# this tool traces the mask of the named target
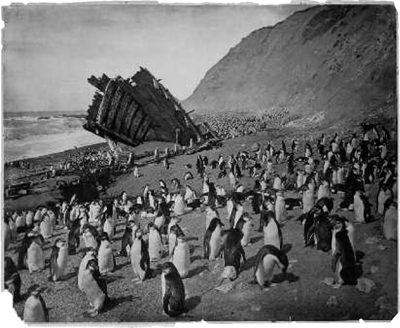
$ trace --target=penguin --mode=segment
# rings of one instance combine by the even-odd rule
[[[24,232],[26,229],[26,213],[21,213],[17,215],[15,220],[16,232],[19,233]]]
[[[184,236],[178,236],[176,245],[173,251],[172,262],[178,271],[181,278],[185,278],[188,277],[190,268],[190,256],[189,245]]]
[[[228,278],[231,280],[235,280],[239,274],[241,258],[243,257],[243,261],[246,262],[246,258],[244,250],[241,244],[241,240],[243,236],[243,232],[237,228],[235,228],[228,231],[225,241],[223,245],[224,265],[224,269],[221,275],[220,280],[221,281],[224,279]]]
[[[331,249],[332,255],[335,253],[336,249],[336,233],[340,231],[343,228],[347,230],[348,235],[351,245],[353,249],[354,255],[356,255],[355,240],[355,229],[353,224],[347,219],[343,217],[339,217],[338,215],[332,215],[330,218],[331,223],[332,227],[332,238]]]
[[[29,210],[28,211],[26,215],[26,226],[29,227],[33,226],[34,215],[33,211]]]
[[[307,191],[306,189],[303,193],[302,201],[303,205],[303,213],[306,213],[310,211],[314,205],[314,189],[309,187],[308,185]]]
[[[339,286],[343,284],[355,285],[357,284],[356,273],[356,261],[354,251],[351,244],[346,228],[342,221],[338,220],[335,226],[335,251],[332,257],[332,270],[335,275],[335,281]]]
[[[52,252],[50,258],[50,281],[57,281],[61,279],[64,274],[68,264],[68,247],[63,239],[57,239],[54,244],[52,248]]]
[[[150,222],[148,225],[149,237],[148,236],[149,251],[150,261],[157,261],[161,259],[163,254],[163,246],[161,234],[158,228],[154,223]]]
[[[85,224],[83,228],[83,234],[82,232],[84,243],[85,243],[85,247],[93,247],[94,249],[98,249],[99,243],[98,241],[99,237],[98,231],[92,226],[88,224]]]
[[[171,226],[170,232],[168,235],[168,248],[169,246],[168,253],[170,257],[172,257],[174,252],[174,250],[177,244],[177,238],[181,236],[185,236],[182,230],[178,224]]]
[[[113,214],[113,204],[109,204],[104,208],[102,218],[103,223],[102,224],[102,228],[103,232],[107,233],[108,238],[110,241],[114,238],[115,226],[116,222],[114,221]]]
[[[98,265],[99,271],[101,275],[104,275],[115,270],[116,263],[112,248],[110,242],[109,238],[106,232],[103,232],[100,236],[100,245],[98,251]]]
[[[175,317],[185,312],[186,312],[185,305],[185,288],[183,282],[177,269],[172,262],[167,262],[162,265],[161,284],[163,309],[166,314],[171,317]]]
[[[260,218],[261,223],[263,228],[264,238],[264,245],[272,245],[281,250],[283,246],[283,238],[281,229],[279,224],[275,217],[274,212],[270,211],[263,211]]]
[[[241,240],[241,245],[245,247],[245,246],[249,245],[250,241],[250,239],[251,231],[254,226],[252,218],[250,217],[248,213],[244,213],[243,216],[244,223],[242,227],[243,236]]]
[[[205,234],[203,243],[204,251],[204,259],[208,259],[211,261],[216,259],[219,255],[221,248],[221,238],[222,228],[224,225],[219,218],[215,217],[211,221],[207,229]]]
[[[127,257],[130,253],[130,249],[132,245],[133,241],[133,226],[136,226],[133,221],[128,221],[125,228],[124,233],[122,236],[121,241],[121,245],[120,256],[124,256]]]
[[[134,231],[134,235],[133,242],[130,253],[132,269],[135,277],[132,281],[142,282],[146,279],[150,277],[151,273],[150,266],[150,258],[149,253],[148,246],[142,237],[142,230],[138,229]]]
[[[277,192],[276,196],[275,207],[275,214],[276,220],[280,223],[286,221],[287,217],[286,206],[284,197],[282,192]]]
[[[322,213],[315,217],[314,226],[314,235],[315,243],[317,247],[317,250],[321,250],[325,252],[327,252],[331,249],[332,241],[332,229],[327,213]]]
[[[191,209],[187,207],[185,202],[181,194],[179,193],[177,194],[175,198],[173,207],[173,211],[175,214],[176,215],[182,215],[186,213],[186,212],[190,210]]]
[[[267,287],[271,283],[273,275],[275,264],[283,271],[281,272],[285,274],[289,264],[286,254],[276,247],[268,244],[261,247],[256,256],[256,263],[254,271],[254,278],[257,283],[262,287]]]
[[[86,312],[92,317],[96,316],[100,311],[102,311],[109,302],[107,291],[107,284],[105,280],[101,279],[97,261],[93,259],[88,261],[86,268],[83,273],[82,280],[82,289],[86,296],[90,304],[90,309]]]
[[[167,186],[164,180],[162,179],[159,180],[159,185],[161,189],[167,189]]]
[[[317,194],[317,200],[318,200],[325,197],[330,198],[332,197],[330,185],[328,181],[327,180],[323,180],[321,185],[319,186]]]
[[[29,246],[27,250],[27,264],[29,272],[31,273],[43,270],[45,266],[45,262],[44,253],[42,246],[44,241],[42,236],[40,235],[35,235],[37,236],[33,236]]]
[[[358,223],[368,223],[370,220],[370,205],[367,198],[363,193],[361,190],[357,190],[353,197],[354,201],[353,202],[354,206],[355,222]]]
[[[53,231],[53,225],[51,221],[50,216],[46,214],[42,215],[42,218],[40,224],[40,232],[44,239],[47,240],[52,237]]]
[[[13,303],[17,303],[18,302],[22,299],[21,296],[20,292],[21,288],[21,278],[13,261],[10,257],[6,256],[4,259],[4,288],[6,289],[12,294],[13,298]]]
[[[378,195],[377,204],[378,202],[377,208],[377,212],[381,215],[383,215],[384,214],[385,204],[388,199],[392,198],[392,193],[390,189],[385,185],[382,185],[379,191]]]
[[[217,210],[213,207],[211,206],[207,206],[205,211],[206,213],[205,228],[206,232],[208,228],[210,223],[211,223],[211,220],[215,218],[219,218],[219,214]]]
[[[27,299],[24,306],[23,313],[23,320],[26,322],[49,322],[49,312],[43,299],[40,293],[40,288],[36,288],[31,290]]]
[[[79,220],[75,220],[72,224],[68,233],[68,255],[72,255],[76,254],[76,252],[80,245],[80,232],[81,228]]]
[[[184,180],[187,181],[192,180],[193,178],[193,174],[189,171],[187,171],[184,175]]]
[[[78,271],[78,276],[77,280],[78,284],[78,288],[82,291],[83,291],[83,279],[84,273],[88,264],[90,260],[94,260],[97,261],[97,250],[96,250],[92,248],[86,248],[86,252],[84,256],[81,260]]]
[[[397,214],[398,216],[397,207],[397,203],[391,200],[389,200],[386,205],[386,209],[384,212],[383,233],[384,237],[389,240],[397,240],[398,220]]]

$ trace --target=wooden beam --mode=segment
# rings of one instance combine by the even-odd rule
[[[127,115],[127,111],[132,100],[131,96],[128,94],[126,93],[125,92],[121,101],[120,106],[116,115],[115,126],[115,130],[118,132],[120,132],[123,120],[124,120],[126,115]]]
[[[143,113],[142,118],[141,116],[140,122],[138,119],[137,122],[139,122],[136,127],[132,132],[134,133],[130,135],[132,139],[136,139],[139,131],[144,122],[147,117],[147,114]],[[140,113],[144,112],[141,109]]]
[[[145,139],[144,138],[144,134],[147,130],[147,129],[150,125],[151,124],[151,120],[149,116],[146,116],[145,120],[143,122],[139,127],[135,138],[141,140]]]
[[[135,115],[138,110],[138,106],[133,99],[131,99],[131,103],[128,106],[127,112],[126,116],[122,122],[121,131],[122,134],[124,135],[128,135]]]
[[[97,118],[97,120],[96,120],[98,124],[102,124],[106,117],[113,98],[115,92],[117,88],[117,84],[112,80],[111,79],[107,85],[104,96],[101,103]]]
[[[118,87],[111,102],[110,108],[108,112],[107,118],[107,122],[106,124],[109,129],[114,129],[114,121],[115,123],[117,113],[120,105],[121,100],[124,94],[124,93],[121,87]]]
[[[142,121],[143,118],[144,120],[145,115],[141,107],[139,107],[136,111],[136,112],[133,119],[132,118],[130,129],[129,127],[128,137],[134,139],[137,131]]]

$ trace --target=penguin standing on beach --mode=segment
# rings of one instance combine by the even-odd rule
[[[17,303],[21,300],[21,296],[20,292],[21,288],[21,278],[13,261],[10,257],[6,256],[4,259],[4,288],[6,289],[12,294],[13,298],[13,303]]]
[[[190,256],[189,245],[184,236],[178,236],[177,239],[177,243],[173,251],[172,263],[174,264],[178,271],[181,278],[185,278],[189,275],[190,265]]]
[[[384,212],[383,233],[384,237],[389,240],[397,240],[398,222],[398,220],[397,203],[392,200],[388,200],[386,204],[386,209]]]
[[[263,216],[260,219],[263,228],[264,238],[264,245],[272,245],[279,249],[282,249],[283,245],[283,239],[281,230],[280,226],[278,222],[275,218],[275,216],[274,212],[270,211],[263,211],[261,215]]]
[[[284,222],[287,218],[287,214],[285,200],[282,192],[277,192],[276,196],[275,207],[275,214],[276,220],[280,223]]]
[[[77,253],[76,252],[80,245],[80,232],[81,228],[79,220],[75,220],[72,224],[68,233],[68,251],[69,255],[73,255]]]
[[[203,243],[204,251],[204,259],[215,260],[218,256],[220,252],[221,248],[221,236],[223,223],[216,217],[211,220],[210,225],[209,225],[205,234]]]
[[[223,246],[224,262],[224,268],[220,278],[220,282],[225,279],[235,280],[240,272],[240,264],[242,256],[245,263],[246,261],[245,253],[241,244],[241,240],[243,236],[243,233],[240,229],[236,228],[230,230],[227,234],[226,239]]]
[[[87,247],[86,252],[80,263],[78,271],[78,280],[77,278],[78,287],[82,292],[83,290],[83,279],[84,273],[88,264],[90,260],[94,260],[97,261],[97,252],[95,249],[91,248],[88,248]]]
[[[68,247],[63,239],[57,239],[53,245],[52,252],[50,258],[50,281],[58,281],[65,273],[68,263]]]
[[[53,233],[53,224],[50,217],[46,211],[46,213],[42,215],[42,218],[40,224],[40,232],[44,239],[47,240],[52,237]]]
[[[183,282],[177,269],[172,262],[167,262],[162,265],[161,283],[162,297],[162,301],[163,309],[166,314],[171,317],[175,317],[185,312],[185,288]]]
[[[107,291],[107,284],[105,280],[101,279],[99,270],[98,265],[96,260],[92,259],[87,264],[86,268],[83,273],[82,280],[82,289],[86,296],[89,301],[91,308],[87,312],[91,317],[95,317],[109,302]]]
[[[368,223],[370,220],[370,205],[368,201],[368,199],[363,193],[361,190],[357,190],[355,194],[354,195],[354,200],[353,202],[354,206],[355,222],[358,223]]]
[[[100,274],[103,275],[114,271],[116,264],[115,258],[113,252],[113,250],[111,246],[110,241],[106,232],[103,232],[100,236],[100,244],[98,252],[98,265]]]
[[[348,236],[348,232],[343,223],[338,219],[335,226],[335,251],[332,258],[332,269],[335,274],[335,283],[339,286],[345,284],[353,285],[357,284],[356,271],[356,261],[354,251]]]
[[[32,238],[29,246],[27,250],[27,264],[29,272],[31,273],[44,270],[45,265],[45,261],[44,252],[42,246],[44,241],[42,236],[41,235],[37,235]]]
[[[251,232],[253,227],[254,227],[253,221],[249,214],[245,212],[242,218],[244,221],[242,228],[243,236],[241,240],[241,244],[245,247],[245,246],[249,245],[250,241]]]
[[[150,276],[151,272],[150,267],[150,258],[147,244],[142,237],[142,232],[140,229],[136,229],[134,232],[133,244],[132,244],[130,256],[131,256],[131,263],[133,271],[135,278],[132,279],[133,282],[141,282]]]
[[[161,259],[163,254],[163,246],[161,234],[158,228],[154,223],[150,222],[148,225],[149,235],[148,241],[149,247],[149,251],[150,261],[157,261]]]
[[[40,288],[36,288],[31,290],[27,299],[24,306],[23,313],[23,321],[28,322],[49,322],[49,312],[43,299],[40,293]]]
[[[98,232],[95,227],[92,226],[88,224],[85,224],[83,228],[83,238],[85,245],[85,247],[91,247],[95,249],[98,249],[99,243],[99,236]]]
[[[288,259],[285,253],[280,250],[272,245],[264,245],[258,252],[256,256],[256,263],[254,271],[254,278],[258,284],[262,287],[266,287],[270,284],[272,279],[275,266],[278,266],[282,271],[282,273],[286,273],[289,263]]]

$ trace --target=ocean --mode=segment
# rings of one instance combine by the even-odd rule
[[[41,156],[72,149],[75,147],[80,147],[104,142],[104,139],[84,130],[82,126],[85,122],[86,113],[80,112],[3,112],[3,138],[4,160],[6,162]]]

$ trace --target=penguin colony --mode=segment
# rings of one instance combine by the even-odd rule
[[[290,149],[282,139],[280,150],[275,149],[272,142],[252,152],[241,151],[226,158],[221,154],[214,160],[198,155],[195,164],[196,172],[186,172],[182,178],[174,178],[169,185],[162,179],[155,191],[147,184],[140,195],[132,196],[124,192],[110,203],[98,200],[83,204],[75,196],[53,207],[41,206],[34,210],[10,213],[5,216],[2,229],[5,251],[5,288],[11,292],[15,303],[24,301],[23,319],[28,322],[45,322],[50,318],[43,294],[43,286],[31,286],[22,298],[20,270],[28,270],[29,274],[48,274],[49,284],[56,284],[64,279],[67,272],[69,258],[80,257],[80,264],[77,270],[77,287],[87,299],[87,316],[93,317],[109,309],[115,301],[109,295],[108,278],[117,273],[116,256],[131,266],[132,279],[129,284],[146,284],[147,280],[160,279],[160,309],[169,317],[176,317],[190,312],[186,305],[185,279],[191,278],[192,266],[193,241],[202,243],[202,258],[211,265],[222,259],[223,267],[218,274],[218,282],[213,288],[237,279],[247,264],[253,267],[253,282],[263,289],[275,285],[274,278],[278,273],[284,277],[290,270],[290,251],[283,246],[291,241],[283,239],[285,225],[293,209],[301,209],[302,213],[297,219],[302,226],[304,245],[326,253],[331,258],[319,265],[331,266],[335,287],[357,284],[358,275],[355,237],[358,225],[377,220],[382,220],[382,234],[386,239],[397,241],[397,161],[386,148],[390,137],[383,128],[380,134],[376,126],[364,127],[361,141],[355,134],[346,140],[336,135],[329,139],[323,134],[314,145],[307,141],[302,154],[297,140],[293,140]],[[185,213],[200,212],[204,218],[204,230],[201,236],[191,236],[185,226]],[[251,262],[245,249],[252,243],[252,237],[261,236],[262,243]],[[369,198],[366,190],[373,184],[379,184],[377,199]],[[245,188],[240,182],[246,174],[254,181],[254,188]],[[56,234],[49,259],[45,258],[44,248]],[[288,165],[284,173],[278,174],[273,166]],[[352,212],[352,220],[340,216],[343,211]],[[10,255],[12,247],[17,254],[16,265]],[[341,202],[335,202],[331,194],[340,194]],[[221,186],[221,179],[226,179],[227,190]],[[196,181],[201,190],[193,188]],[[123,237],[115,238],[120,231]],[[189,182],[182,186],[180,180]],[[214,181],[212,175],[219,176]],[[116,228],[123,225],[122,231]]]

